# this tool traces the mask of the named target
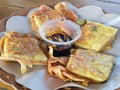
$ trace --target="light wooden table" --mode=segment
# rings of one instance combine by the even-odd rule
[[[120,10],[119,12],[120,6],[120,0],[0,0],[0,20],[3,18],[8,16],[15,11],[21,10],[25,8],[39,6],[41,4],[49,4],[47,5],[55,4],[59,2],[64,1],[70,2],[79,7],[81,6],[88,5],[96,5],[101,7],[106,11],[110,13],[112,13],[119,14],[120,16]]]

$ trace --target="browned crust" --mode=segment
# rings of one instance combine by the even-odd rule
[[[108,48],[106,47],[110,45],[110,47],[111,47],[114,40],[115,40],[115,36],[111,37],[111,38],[102,48],[101,46],[100,52],[104,51]]]

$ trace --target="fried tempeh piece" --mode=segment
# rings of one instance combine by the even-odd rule
[[[27,66],[32,68],[33,65],[47,65],[47,58],[43,51],[42,50],[39,46],[38,40],[35,38],[31,37],[28,35],[23,35],[23,37],[17,32],[9,32],[11,33],[6,33],[2,40],[3,41],[0,41],[2,45],[1,50],[1,59],[5,60],[6,61],[17,61],[21,66],[21,73],[23,73],[27,72]]]
[[[78,49],[73,51],[71,56],[70,57],[66,67],[67,67],[67,68],[69,71],[82,77],[88,78],[89,79],[93,82],[99,83],[102,82],[106,81],[109,77],[112,71],[113,67],[115,63],[115,58],[114,56],[105,54],[99,53],[96,52],[91,50]]]
[[[57,10],[61,11],[66,18],[66,19],[70,20],[74,22],[77,22],[78,18],[78,16],[73,12],[75,11],[69,10],[68,11],[66,4],[65,4],[61,2],[57,4],[56,4],[54,8]]]
[[[66,57],[54,57],[53,54],[53,48],[51,47],[48,48],[50,49],[49,52],[48,67],[48,71],[50,74],[51,75],[55,77],[57,77],[65,81],[74,81],[79,83],[84,86],[88,86],[88,84],[90,81],[90,80],[79,76],[73,73],[72,73],[66,69],[66,64],[67,66],[68,60],[70,58]]]
[[[61,11],[55,10],[45,5],[41,5],[39,8],[39,10],[33,13],[32,14],[30,19],[31,23],[31,26],[33,30],[38,31],[38,30],[40,26],[41,25],[45,22],[52,19],[62,19],[62,20],[66,19],[62,13],[60,12]]]
[[[106,26],[100,23],[90,21],[86,21],[86,23],[82,26],[81,30],[82,28],[82,35],[75,43],[74,42],[75,46],[82,48],[89,49],[97,51],[101,51],[105,50],[106,47],[111,45],[111,44],[114,40],[116,36],[117,32],[118,29],[114,28],[115,27]]]

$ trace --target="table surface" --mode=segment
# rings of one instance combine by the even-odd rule
[[[120,8],[120,0],[54,0],[54,3],[53,0],[0,0],[0,20],[3,18],[8,16],[15,11],[21,10],[25,8],[39,6],[41,4],[49,4],[47,5],[55,4],[59,2],[64,1],[70,2],[75,5],[79,7],[81,6],[88,5],[96,5],[101,7],[102,8],[106,11],[110,13],[112,13],[119,14],[120,16],[120,12],[118,8]]]

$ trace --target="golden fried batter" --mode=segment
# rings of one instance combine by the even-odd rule
[[[11,33],[6,33],[6,34],[3,38],[1,42],[2,46],[1,47],[2,54],[1,52],[1,58],[6,61],[18,61],[16,62],[20,63],[21,67],[21,73],[25,73],[27,70],[27,66],[30,67],[32,67],[34,65],[47,65],[47,58],[43,51],[42,50],[39,46],[38,40],[36,38],[30,37],[30,36],[26,34],[22,36],[17,32],[9,32]],[[19,34],[19,38],[18,36]]]

